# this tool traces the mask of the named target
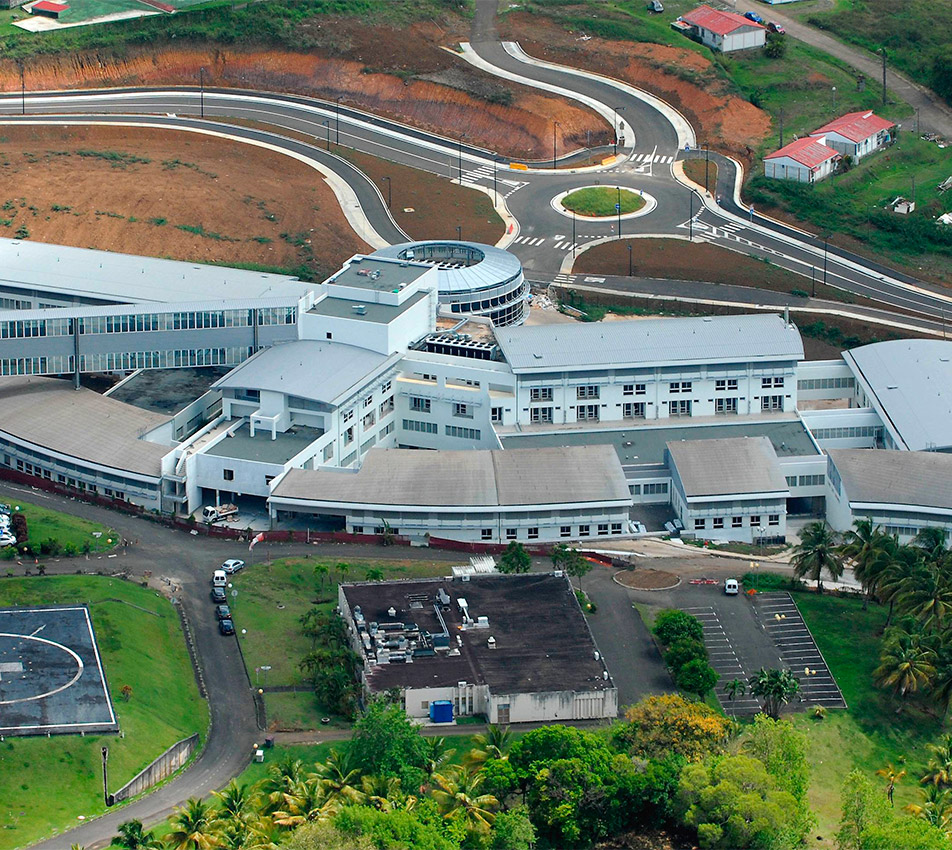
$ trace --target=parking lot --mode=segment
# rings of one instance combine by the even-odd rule
[[[753,598],[753,610],[764,629],[778,647],[785,666],[790,668],[800,681],[802,698],[804,702],[831,708],[847,708],[845,700],[823,657],[790,594],[785,592],[757,594]]]

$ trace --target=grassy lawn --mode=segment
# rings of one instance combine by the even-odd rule
[[[591,187],[581,189],[571,193],[562,199],[561,203],[564,208],[583,216],[597,217],[614,216],[618,211],[615,205],[620,206],[621,215],[639,211],[645,204],[645,200],[641,195],[624,189],[620,190],[610,187]]]
[[[809,742],[809,758],[813,775],[810,793],[811,804],[820,818],[818,834],[830,837],[840,816],[839,790],[845,776],[853,768],[861,769],[876,782],[875,771],[890,762],[909,771],[906,780],[895,789],[896,808],[918,800],[916,787],[927,760],[925,745],[936,741],[944,730],[937,719],[913,708],[897,714],[896,704],[889,695],[873,685],[872,673],[878,664],[880,631],[886,619],[886,610],[878,605],[863,611],[861,601],[798,592],[795,599],[845,697],[849,707],[846,712],[831,712],[823,721],[815,721],[802,714],[795,721],[807,735]]]
[[[265,699],[268,724],[270,728],[286,731],[291,731],[333,728],[349,728],[349,722],[328,713],[312,692],[308,691],[267,693]],[[321,725],[320,720],[324,717],[330,717],[331,723],[327,726]]]
[[[208,706],[199,696],[174,607],[152,591],[118,579],[90,576],[0,579],[0,605],[34,605],[50,603],[88,603],[113,702],[124,736],[55,736],[51,738],[13,738],[0,745],[0,850],[24,846],[77,823],[78,815],[95,816],[103,811],[99,746],[109,745],[110,791],[120,787],[172,743],[197,731],[204,737],[208,722]],[[133,688],[129,702],[122,700],[120,690],[126,684]]]
[[[103,525],[21,500],[17,494],[0,489],[0,502],[8,504],[14,509],[18,507],[27,519],[30,546],[38,551],[41,543],[52,538],[62,546],[68,545],[75,548],[77,552],[82,551],[85,544],[89,544],[90,551],[95,552],[105,551],[113,548],[117,540],[115,532]],[[93,536],[98,533],[99,537]]]
[[[708,190],[713,192],[717,182],[717,163],[712,161],[701,159],[691,159],[682,161],[683,170],[686,177],[701,186],[707,185]]]

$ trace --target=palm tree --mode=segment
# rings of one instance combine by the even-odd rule
[[[940,744],[931,744],[927,747],[931,753],[926,772],[921,778],[920,782],[947,789],[952,787],[952,735],[946,735]]]
[[[863,609],[867,609],[870,596],[874,593],[878,583],[889,561],[888,552],[890,537],[886,534],[867,517],[853,522],[854,528],[845,533],[843,541],[838,548],[838,554],[851,560],[855,577],[861,584],[865,591]]]
[[[123,850],[155,850],[163,847],[163,843],[150,831],[144,831],[142,822],[138,820],[131,820],[121,824],[118,828],[118,835],[111,841],[114,846]]]
[[[369,776],[364,775],[361,779],[361,791],[364,803],[384,812],[388,812],[398,809],[410,810],[415,807],[417,798],[403,793],[401,780],[397,777]]]
[[[324,763],[316,765],[316,772],[310,775],[319,785],[324,796],[328,801],[336,805],[342,805],[353,802],[361,802],[363,796],[358,786],[360,781],[360,770],[352,766],[350,759],[335,748],[330,754]]]
[[[489,724],[486,732],[475,735],[473,739],[475,746],[466,756],[464,760],[467,766],[480,765],[491,759],[503,760],[508,758],[508,752],[512,743],[512,734],[508,726],[502,727],[495,724]]]
[[[817,583],[817,593],[822,594],[822,578],[824,569],[834,581],[842,575],[843,567],[836,550],[836,534],[825,521],[816,521],[805,526],[800,534],[800,542],[794,549],[794,554],[791,560],[796,578],[801,579],[806,576]]]
[[[922,636],[916,633],[911,633],[897,627],[891,627],[884,642],[880,658],[880,665],[873,674],[880,685],[893,688],[903,701],[907,695],[927,686],[935,674],[936,653],[922,641]]]
[[[449,748],[445,737],[426,737],[424,740],[424,763],[423,768],[429,778],[431,777],[441,769],[441,768],[455,752],[455,748]]]
[[[434,774],[433,779],[436,787],[430,792],[444,819],[462,822],[468,832],[485,835],[490,829],[495,818],[493,811],[500,804],[493,795],[480,793],[485,774],[481,771],[467,771],[459,767],[455,767],[443,774]]]
[[[921,550],[931,559],[937,560],[945,554],[947,537],[945,530],[939,527],[927,527],[919,530],[912,541],[912,545]]]
[[[877,590],[882,602],[888,602],[890,607],[883,630],[890,626],[897,600],[906,591],[913,576],[923,565],[923,553],[914,547],[899,544],[897,537],[891,537],[886,550],[886,563],[877,584]]]
[[[773,719],[779,719],[780,708],[800,692],[800,682],[789,669],[762,669],[749,680],[749,691],[751,695],[759,698],[763,701],[765,713]]]
[[[304,778],[304,766],[302,762],[289,755],[279,763],[270,766],[267,777],[260,782],[259,792],[265,800],[262,810],[265,813],[270,813],[284,805],[284,794],[295,788]]]
[[[906,769],[897,770],[890,762],[885,767],[877,770],[876,775],[886,778],[886,791],[887,797],[891,805],[893,804],[893,798],[895,786],[906,776]]]
[[[327,820],[339,811],[340,806],[330,802],[319,782],[312,777],[298,781],[289,791],[283,793],[283,806],[274,812],[272,816],[275,824],[290,829],[294,829],[308,822]]]
[[[220,800],[218,817],[222,828],[225,847],[242,848],[252,830],[252,826],[259,818],[255,806],[252,792],[248,785],[239,785],[233,778],[224,790],[212,792]]]
[[[170,819],[171,829],[166,838],[166,842],[170,850],[208,850],[221,847],[223,843],[221,837],[215,811],[211,805],[197,798],[191,798],[186,801],[185,806],[176,808],[175,813]]]
[[[741,679],[735,678],[724,685],[725,693],[729,701],[733,704],[733,702],[737,696],[744,696],[747,691],[747,684]]]
[[[948,789],[933,785],[921,791],[923,799],[922,804],[910,804],[904,809],[915,817],[925,820],[948,835],[952,826],[952,798]]]
[[[899,610],[916,618],[922,625],[935,631],[941,632],[944,624],[952,610],[952,578],[948,571],[935,564],[928,564],[914,571],[906,582],[903,590],[898,593],[896,600]]]

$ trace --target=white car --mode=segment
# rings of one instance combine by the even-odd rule
[[[226,574],[231,575],[238,572],[244,567],[244,561],[237,559],[228,559],[222,565],[222,569]]]
[[[739,595],[739,584],[737,579],[726,579],[724,583],[724,593],[727,595]]]
[[[16,536],[8,532],[2,532],[0,535],[0,548],[7,547],[14,545],[18,542]]]

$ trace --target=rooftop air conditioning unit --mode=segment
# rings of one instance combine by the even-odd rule
[[[360,315],[366,315],[367,310],[365,305],[360,304],[358,305],[354,305],[352,309],[355,314]]]

